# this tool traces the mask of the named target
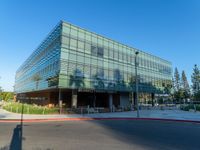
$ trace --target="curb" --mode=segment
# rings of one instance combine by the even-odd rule
[[[35,123],[40,122],[51,122],[68,121],[83,121],[100,120],[144,120],[149,121],[147,120],[155,121],[159,121],[176,122],[180,122],[191,123],[195,123],[200,124],[200,121],[191,120],[171,119],[155,118],[123,118],[117,117],[119,118],[112,117],[110,118],[58,118],[42,119],[23,119],[23,121],[20,119],[0,119],[0,123],[13,123],[22,122],[20,121],[27,123],[31,122]]]

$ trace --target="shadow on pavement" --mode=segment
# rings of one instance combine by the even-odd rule
[[[24,140],[23,137],[22,133],[23,131],[23,126],[19,125],[17,125],[14,130],[13,133],[12,139],[10,145],[10,150],[22,150],[22,140]]]
[[[110,120],[104,121],[105,120],[102,120],[98,121],[88,121],[91,123],[95,124],[104,128],[106,132],[104,134],[108,134],[111,138],[118,139],[118,140],[131,146],[137,145],[143,147],[141,148],[151,150],[170,149],[184,150],[190,149],[199,150],[200,146],[199,140],[200,136],[200,131],[199,124],[185,123],[164,122],[160,121],[127,121],[114,121]]]
[[[24,138],[23,137],[23,116],[24,108],[24,104],[22,104],[21,119],[21,123],[19,124],[14,128],[12,137],[9,150],[22,150],[23,139],[24,140],[26,139]]]
[[[0,150],[22,150],[22,141],[23,139],[22,134],[23,126],[20,124],[16,125],[16,126],[13,131],[12,139],[11,140],[10,145],[4,146],[5,147],[0,147]]]
[[[23,146],[23,141],[26,139],[23,134],[23,127],[26,126],[30,126],[28,125],[24,125],[23,122],[23,116],[24,108],[24,104],[22,104],[21,119],[21,120],[20,124],[17,124],[15,128],[13,130],[12,138],[10,144],[8,144],[2,147],[0,145],[0,150],[20,150],[24,149]],[[51,148],[45,148],[44,148],[37,147],[33,149],[37,150],[54,150]],[[2,117],[1,115],[0,117]],[[29,147],[28,149],[30,149]]]

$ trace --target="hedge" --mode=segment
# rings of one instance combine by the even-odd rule
[[[188,111],[191,109],[195,109],[195,105],[196,107],[196,111],[200,111],[200,104],[194,104],[196,105],[192,104],[188,104],[186,105],[181,105],[180,108],[181,110]]]
[[[57,108],[50,108],[42,106],[40,106],[33,104],[24,104],[17,102],[8,102],[3,105],[3,109],[4,109],[11,112],[18,113],[22,113],[22,109],[23,110],[23,114],[57,114],[59,113],[59,109]]]

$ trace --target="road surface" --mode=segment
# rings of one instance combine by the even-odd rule
[[[0,150],[66,150],[113,150],[166,150],[200,150],[200,124],[194,123],[175,122],[146,120],[93,120],[91,121],[74,121],[52,122],[30,123],[23,123],[22,128],[20,123],[0,123]]]

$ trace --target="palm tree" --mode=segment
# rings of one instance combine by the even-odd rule
[[[36,89],[38,89],[39,81],[42,80],[41,76],[38,74],[34,74],[36,75],[33,75],[32,79],[36,84]]]
[[[74,69],[73,75],[70,75],[70,81],[69,85],[76,88],[81,88],[85,86],[84,80],[84,76],[82,72],[80,70],[76,69],[75,71]]]
[[[58,86],[59,78],[59,73],[56,73],[55,76],[47,78],[48,85],[49,87],[54,86]]]
[[[131,89],[132,91],[135,87],[134,88],[135,84],[135,76],[132,75],[129,79],[129,86]]]

